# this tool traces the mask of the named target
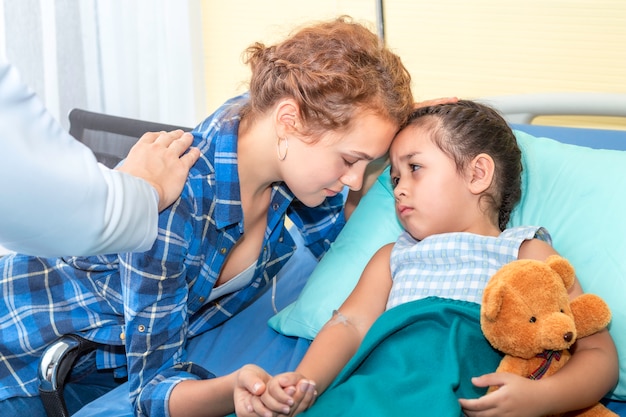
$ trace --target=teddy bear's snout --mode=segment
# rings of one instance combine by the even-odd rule
[[[542,320],[537,321],[542,323],[540,332],[539,345],[537,348],[552,350],[559,350],[568,349],[573,343],[577,337],[574,321],[568,316],[562,313],[554,313],[544,316]]]

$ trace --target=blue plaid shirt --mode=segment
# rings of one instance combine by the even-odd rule
[[[300,230],[309,249],[319,258],[327,249],[345,223],[342,195],[327,199],[321,206],[311,209],[298,202],[283,183],[273,185],[264,241],[252,282],[240,290],[212,301],[207,301],[226,258],[243,233],[243,221],[237,165],[237,135],[240,109],[247,99],[245,95],[230,100],[194,130],[194,144],[203,154],[191,170],[181,197],[159,216],[159,235],[152,249],[146,252],[82,258],[47,259],[16,255],[0,259],[0,270],[4,274],[0,283],[0,399],[21,395],[37,395],[36,365],[43,349],[61,334],[76,333],[102,344],[95,355],[99,369],[127,366],[131,397],[136,415],[167,416],[167,400],[174,385],[181,380],[207,378],[213,376],[197,365],[186,362],[185,344],[188,339],[220,324],[247,305],[271,280],[294,252],[295,245],[284,224],[286,214]]]

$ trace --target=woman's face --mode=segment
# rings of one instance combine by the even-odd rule
[[[366,113],[356,117],[353,123],[353,128],[345,132],[329,132],[313,143],[308,143],[295,137],[289,139],[288,155],[283,163],[286,163],[283,178],[288,187],[302,203],[310,207],[318,206],[328,197],[341,192],[344,186],[356,191],[361,189],[364,175],[368,163],[385,155],[394,136],[398,130],[398,126],[389,120],[370,113]]]

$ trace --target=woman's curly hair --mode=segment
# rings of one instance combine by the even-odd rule
[[[361,24],[353,22],[349,17],[343,16],[336,19],[304,27],[282,42],[272,46],[255,43],[245,50],[245,62],[251,66],[252,74],[249,88],[250,94],[250,112],[254,115],[263,113],[269,109],[279,100],[286,97],[293,98],[299,105],[301,119],[304,125],[304,132],[314,136],[325,131],[348,129],[356,114],[365,111],[371,111],[396,123],[399,127],[406,122],[413,105],[410,75],[397,55],[391,52],[374,33]]]

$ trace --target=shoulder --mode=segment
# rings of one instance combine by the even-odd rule
[[[383,246],[376,251],[370,260],[368,264],[368,268],[385,268],[389,269],[391,254],[394,247],[394,243],[390,243]]]
[[[535,259],[543,261],[549,256],[557,253],[555,249],[547,242],[540,239],[534,238],[523,241],[521,245],[519,250],[518,259]]]
[[[223,104],[201,122],[194,130],[204,135],[208,132],[216,130],[218,131],[226,129],[227,130],[233,130],[228,128],[238,126],[242,111],[249,101],[247,93],[230,99]]]

